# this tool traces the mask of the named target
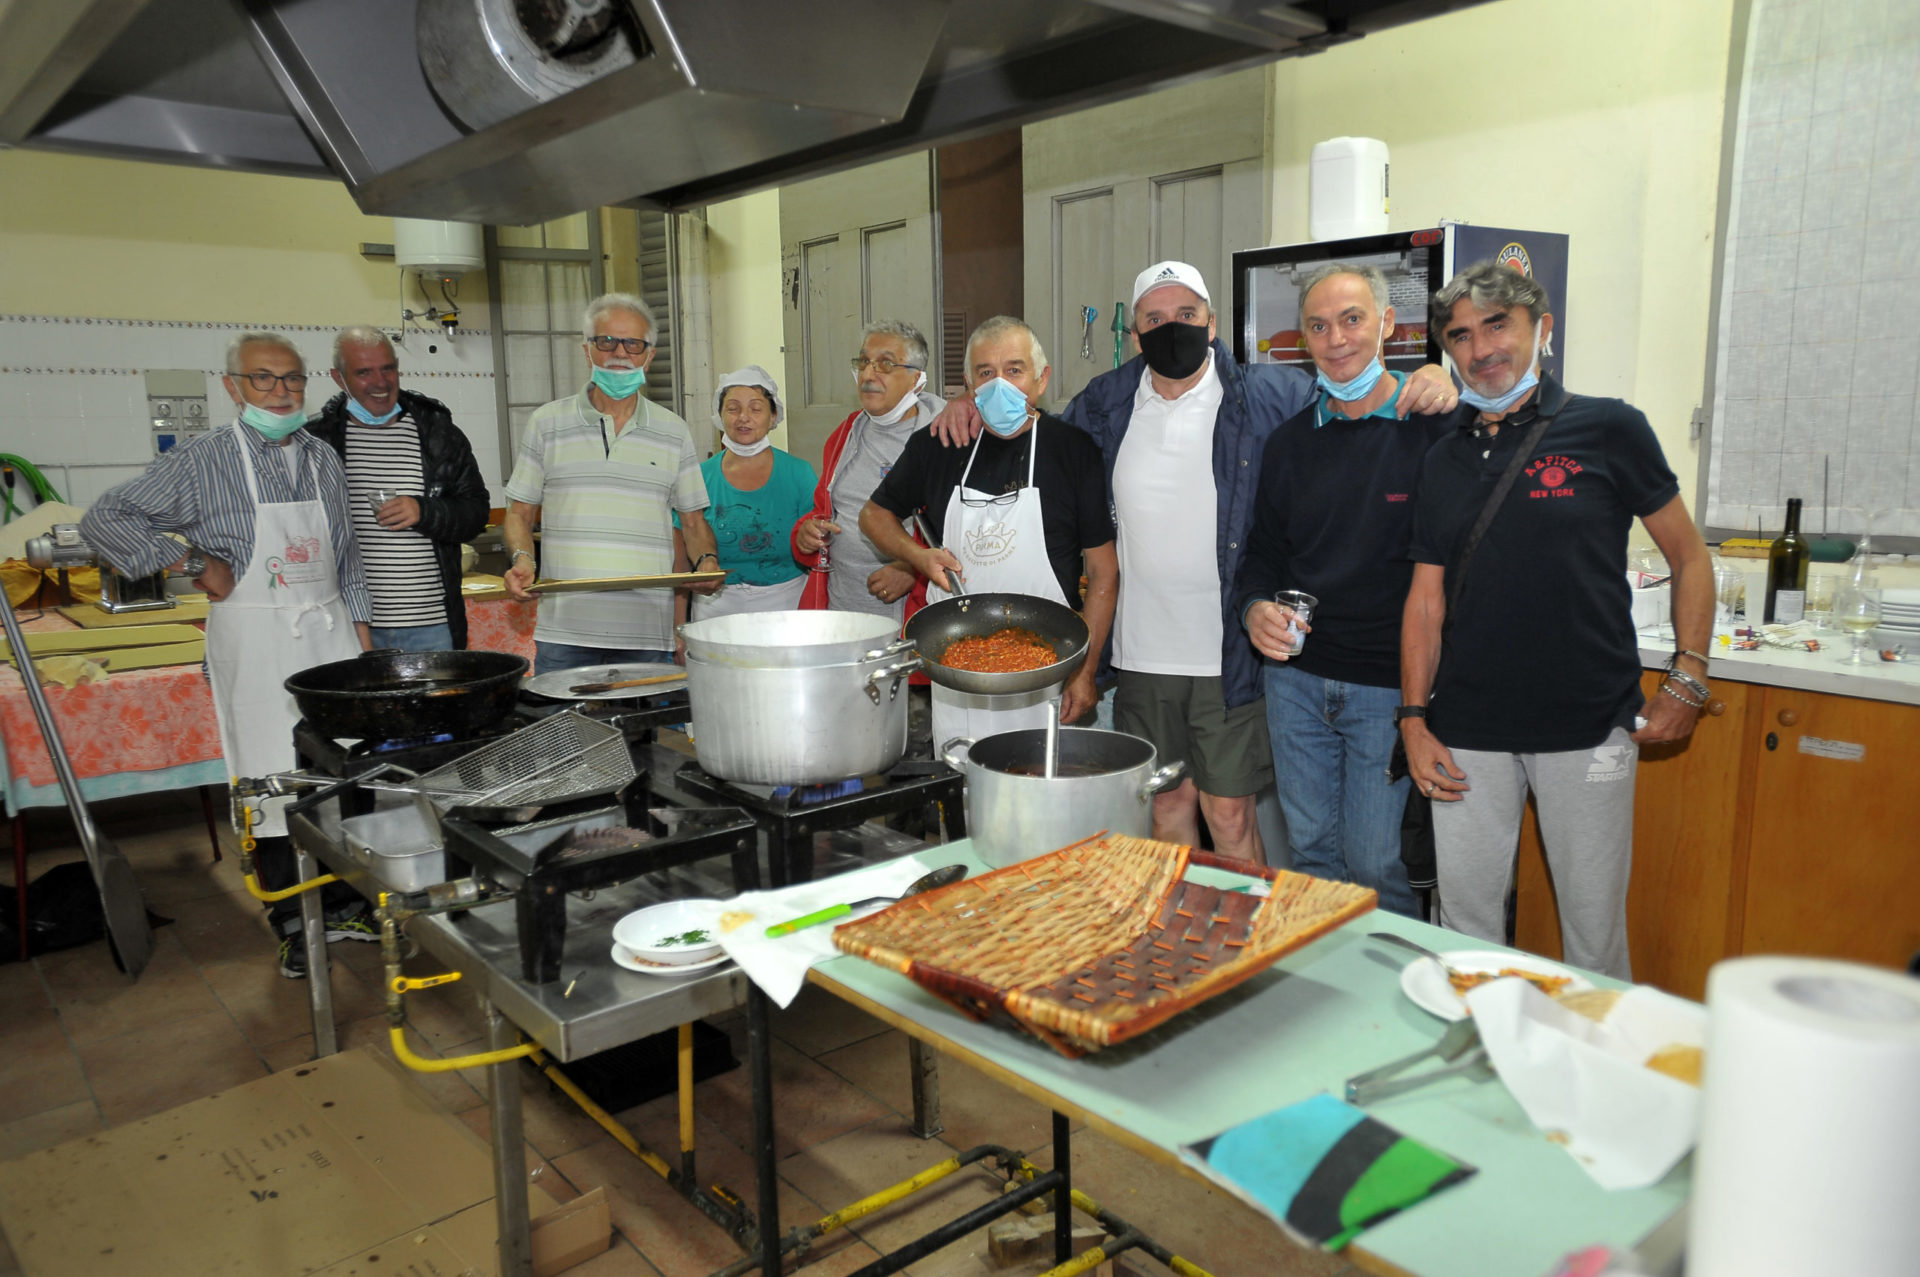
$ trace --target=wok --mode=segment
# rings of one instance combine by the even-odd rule
[[[313,667],[295,674],[283,684],[308,722],[324,736],[382,741],[450,734],[461,736],[493,726],[514,708],[528,661],[516,655],[486,651],[407,652],[382,648],[348,660]]]
[[[1072,677],[1086,658],[1089,634],[1083,619],[1063,604],[1035,596],[1009,593],[973,593],[946,598],[922,608],[905,624],[904,637],[912,642],[924,662],[923,671],[930,680],[955,691],[985,695],[1019,694],[1059,686]],[[949,644],[964,637],[983,637],[1009,627],[1030,630],[1051,644],[1060,658],[1054,664],[1029,671],[1006,673],[984,673],[954,669],[938,663]]]

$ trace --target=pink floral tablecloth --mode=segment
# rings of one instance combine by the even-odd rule
[[[501,598],[486,600],[464,600],[469,629],[468,647],[472,650],[488,650],[520,655],[531,663],[535,655],[533,635],[537,610],[536,602],[520,603]]]

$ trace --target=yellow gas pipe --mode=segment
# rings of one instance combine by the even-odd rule
[[[263,902],[274,903],[340,880],[336,874],[328,873],[281,890],[269,891],[263,888],[257,878],[253,854],[257,848],[257,840],[252,836],[253,808],[243,800],[240,804],[242,824],[242,833],[240,859],[244,883],[250,895]]]
[[[462,977],[457,971],[426,977],[406,977],[400,971],[402,958],[399,943],[399,921],[390,905],[388,893],[381,892],[378,915],[381,925],[381,946],[386,969],[387,1006],[390,1042],[396,1059],[409,1069],[429,1073],[442,1073],[489,1065],[526,1057],[538,1051],[537,1042],[523,1042],[517,1046],[446,1059],[431,1059],[414,1053],[404,1039],[405,1014],[403,996],[406,992],[454,982]]]

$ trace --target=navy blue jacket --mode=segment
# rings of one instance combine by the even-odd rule
[[[1223,394],[1213,437],[1213,463],[1217,500],[1216,552],[1221,591],[1223,694],[1228,708],[1251,703],[1262,696],[1261,659],[1239,622],[1234,603],[1234,586],[1254,522],[1260,465],[1267,440],[1281,424],[1310,405],[1316,394],[1314,378],[1295,367],[1273,364],[1239,367],[1224,342],[1216,339],[1211,345]],[[1135,395],[1145,371],[1144,357],[1137,356],[1120,367],[1098,375],[1058,415],[1088,433],[1102,449],[1111,494],[1113,469],[1131,418]]]

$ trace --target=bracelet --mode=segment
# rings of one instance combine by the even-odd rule
[[[1697,660],[1705,667],[1710,668],[1710,662],[1707,655],[1690,649],[1681,648],[1676,651],[1669,663],[1669,669],[1679,656],[1689,656]]]
[[[701,561],[708,559],[712,559],[718,564],[717,555],[711,552],[706,552],[694,559],[690,566],[690,570],[697,570]]]
[[[1670,669],[1665,676],[1667,680],[1676,682],[1703,701],[1709,697],[1710,689],[1706,683],[1678,669]]]
[[[1707,703],[1705,699],[1695,701],[1675,690],[1671,684],[1663,682],[1659,690],[1688,706],[1697,710],[1702,709]]]
[[[521,556],[525,556],[529,561],[533,561],[535,557],[532,551],[524,548],[518,548],[511,550],[509,556],[509,566]]]

